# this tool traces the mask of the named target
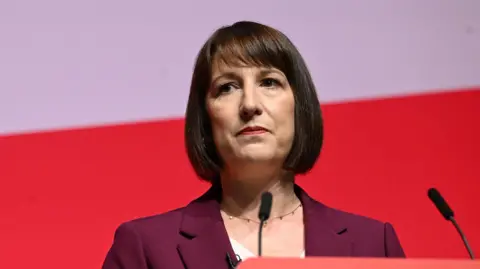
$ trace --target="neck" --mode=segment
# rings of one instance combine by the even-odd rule
[[[247,177],[243,172],[243,176],[239,176],[234,173],[228,172],[222,173],[221,177],[222,191],[222,200],[221,205],[223,211],[232,216],[247,218],[253,220],[258,220],[258,211],[260,204],[260,198],[263,192],[269,191],[273,197],[271,216],[274,217],[284,215],[300,202],[294,192],[294,188],[293,175],[284,171],[273,173],[265,173],[262,175]]]

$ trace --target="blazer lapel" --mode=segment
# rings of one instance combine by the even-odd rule
[[[328,256],[332,257],[337,256],[351,256],[353,249],[353,242],[349,239],[347,227],[342,223],[337,223],[333,215],[334,211],[310,197],[305,191],[298,186],[295,186],[296,192],[302,203],[304,210],[305,236],[305,240],[306,256]]]
[[[220,194],[216,188],[212,187],[206,194],[191,203],[185,208],[181,225],[180,233],[185,239],[178,245],[178,249],[185,267],[189,269],[209,269],[213,268],[224,269],[229,269],[230,265],[228,261],[227,253],[235,263],[236,258],[228,237],[220,212],[220,206],[217,198]]]

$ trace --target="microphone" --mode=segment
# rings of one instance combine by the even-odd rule
[[[226,256],[226,258],[229,265],[229,268],[231,269],[235,269],[242,260],[239,255],[236,255],[236,260],[232,259],[229,253],[227,251]]]
[[[262,234],[263,226],[267,223],[265,222],[269,219],[272,207],[272,194],[269,192],[264,192],[261,197],[261,199],[259,211],[258,216],[260,220],[259,230],[258,235],[258,256],[261,257],[262,255]]]
[[[454,217],[454,213],[453,211],[438,191],[438,190],[434,188],[430,188],[428,191],[428,196],[430,199],[434,204],[438,210],[447,221],[451,221],[454,226],[461,237],[465,247],[471,259],[473,260],[474,258],[473,252],[465,236],[460,227],[456,221]]]

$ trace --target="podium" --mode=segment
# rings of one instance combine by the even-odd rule
[[[264,257],[260,258],[250,258],[239,264],[237,269],[428,269],[432,268],[439,269],[480,269],[480,261],[473,260],[453,259],[421,259],[409,258],[405,259],[387,258],[336,258],[310,257],[302,259],[300,258],[269,258]]]

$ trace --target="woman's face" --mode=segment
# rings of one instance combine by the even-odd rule
[[[206,98],[207,110],[211,120],[213,138],[218,152],[227,166],[233,166],[237,163],[253,162],[257,163],[277,161],[283,163],[291,148],[294,135],[294,96],[285,74],[277,69],[246,66],[233,66],[221,64],[215,64],[212,68],[212,83]]]

